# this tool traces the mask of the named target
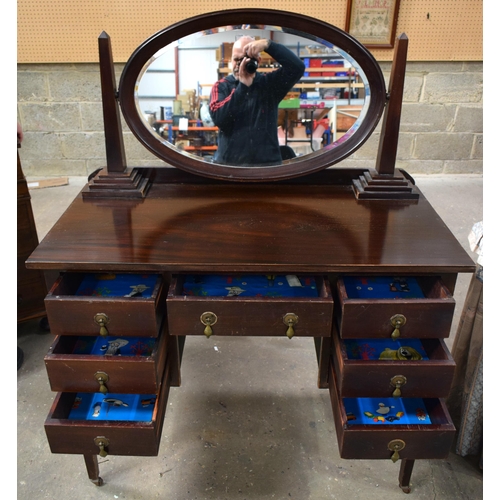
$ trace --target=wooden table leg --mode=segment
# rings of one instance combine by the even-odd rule
[[[404,493],[410,493],[411,490],[410,485],[410,480],[413,468],[415,461],[414,459],[402,459],[399,476],[399,485],[401,489],[402,489]]]
[[[97,459],[97,455],[84,455],[85,464],[87,469],[89,479],[97,486],[101,486],[103,484],[103,480],[99,476],[99,468]]]
[[[168,352],[170,367],[170,383],[172,387],[181,387],[181,364],[183,351],[185,340],[185,336],[170,336],[168,343]]]
[[[331,346],[332,342],[331,337],[315,337],[314,339],[315,345],[318,364],[318,388],[329,388],[328,379],[328,373],[329,363],[331,352]]]

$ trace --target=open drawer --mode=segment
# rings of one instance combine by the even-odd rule
[[[94,392],[98,391],[116,393],[157,393],[161,383],[161,377],[164,371],[167,354],[167,344],[168,334],[166,330],[157,337],[150,338],[140,337],[123,337],[57,336],[44,359],[52,392]]]
[[[452,445],[455,433],[455,429],[450,416],[442,400],[437,398],[381,398],[381,403],[375,398],[340,398],[337,386],[335,372],[331,366],[329,386],[332,408],[335,421],[340,457],[347,459],[391,459],[395,461],[402,459],[429,459],[446,458]]]
[[[456,365],[447,347],[442,339],[402,339],[398,340],[372,339],[340,339],[334,326],[333,341],[333,364],[336,374],[339,392],[342,397],[391,397],[395,396],[408,397],[418,397],[445,398],[449,393]]]
[[[52,453],[62,453],[106,456],[107,454],[118,455],[157,456],[170,386],[169,364],[167,360],[163,382],[158,395],[152,394],[137,395],[109,393],[105,395],[98,393],[58,393],[45,423],[45,430]]]
[[[165,302],[166,288],[161,275],[153,274],[148,275],[144,274],[78,273],[65,273],[59,277],[44,300],[51,332],[56,335],[125,336],[134,336],[153,337],[157,335],[165,312]]]
[[[382,276],[340,276],[337,282],[336,318],[341,338],[445,338],[449,336],[455,305],[454,299],[440,278],[435,276],[414,276],[404,277]]]
[[[268,277],[263,275],[241,276],[197,276],[175,275],[172,279],[167,298],[167,304],[169,331],[171,335],[199,335],[272,336],[302,336],[321,337],[330,336],[333,313],[333,301],[329,284],[325,277],[307,277],[291,275]],[[213,286],[205,287],[210,282]]]

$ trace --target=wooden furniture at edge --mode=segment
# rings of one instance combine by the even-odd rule
[[[39,270],[31,270],[26,268],[25,262],[39,243],[31,203],[31,199],[21,163],[18,150],[17,155],[17,321],[20,322],[32,319],[45,317],[44,299],[47,293],[47,289],[43,272]]]
[[[449,335],[454,303],[452,296],[458,273],[472,273],[476,266],[419,190],[404,173],[394,169],[402,96],[401,77],[404,73],[406,38],[398,39],[389,90],[391,98],[386,107],[375,169],[336,168],[286,180],[248,183],[210,179],[172,168],[137,170],[126,167],[117,102],[109,97],[116,95],[111,53],[101,52],[104,113],[109,165],[85,187],[26,263],[32,269],[61,271],[60,278],[46,297],[47,311],[55,341],[45,359],[52,390],[58,393],[44,425],[52,453],[83,454],[89,478],[100,486],[97,455],[157,455],[169,389],[180,385],[180,370],[184,341],[187,335],[237,335],[310,336],[318,358],[317,387],[329,390],[341,458],[401,460],[399,486],[408,493],[414,460],[447,457],[455,430],[444,404],[455,365],[442,340]],[[239,299],[215,298],[183,296],[181,282],[186,273],[217,274],[290,274],[315,276],[319,292],[318,299],[244,299],[245,307],[238,307]],[[151,422],[71,420],[69,416],[77,392],[155,393],[155,408]],[[428,425],[352,425],[343,406],[345,397],[396,397],[399,393],[404,397],[423,397],[432,423]],[[401,339],[421,338],[428,352],[429,361],[353,362],[346,357],[343,341],[350,338],[391,338],[398,333]],[[74,295],[84,274],[93,273],[154,273],[158,278],[151,298],[82,298]],[[425,294],[425,299],[377,300],[352,300],[345,291],[344,279],[348,276],[416,276]],[[154,354],[144,363],[117,357],[75,356],[72,351],[76,336],[137,335],[155,340]],[[257,318],[260,328],[246,329],[245,316]]]

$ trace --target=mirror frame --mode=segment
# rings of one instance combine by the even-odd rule
[[[246,182],[277,181],[301,176],[322,170],[339,162],[352,154],[364,144],[374,130],[382,115],[388,98],[386,92],[385,81],[379,65],[369,51],[359,42],[341,29],[322,21],[301,14],[271,9],[237,9],[207,13],[178,22],[154,34],[140,45],[131,56],[125,66],[121,76],[118,93],[118,98],[125,121],[134,135],[148,150],[171,166],[195,174],[215,179]],[[140,116],[135,100],[135,91],[139,75],[148,61],[162,48],[188,35],[222,26],[246,24],[261,24],[264,18],[267,26],[278,26],[311,34],[336,46],[350,55],[359,65],[365,74],[370,88],[370,103],[364,119],[355,133],[345,141],[327,151],[319,150],[279,166],[267,166],[251,167],[229,166],[208,162],[170,147],[155,138],[153,133],[144,123]]]

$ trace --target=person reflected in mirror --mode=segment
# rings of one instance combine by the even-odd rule
[[[279,103],[301,78],[304,72],[305,66],[301,59],[285,46],[268,39],[256,39],[244,35],[234,43],[232,53],[232,73],[214,84],[210,98],[209,111],[215,125],[219,128],[218,147],[214,157],[214,163],[239,166],[278,165],[282,163],[277,130]],[[260,73],[257,68],[261,60],[261,52],[266,52],[281,66],[272,72]]]

